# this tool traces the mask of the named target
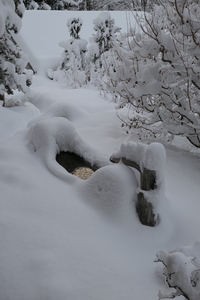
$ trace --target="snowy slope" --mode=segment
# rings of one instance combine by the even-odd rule
[[[199,213],[200,206],[199,197],[200,189],[199,185],[200,161],[199,157],[172,146],[166,147],[167,157],[165,172],[166,198],[161,199],[159,210],[160,222],[154,229],[140,224],[134,205],[137,182],[133,171],[124,165],[113,165],[108,161],[111,154],[119,149],[122,142],[133,140],[134,136],[127,135],[120,126],[120,122],[116,116],[115,105],[99,94],[97,90],[88,88],[71,90],[61,88],[58,83],[50,81],[43,75],[46,62],[42,65],[42,61],[47,59],[43,56],[41,43],[31,43],[31,30],[24,34],[25,40],[37,59],[41,64],[41,72],[35,76],[29,98],[31,102],[24,107],[0,109],[0,139],[0,187],[1,191],[0,204],[0,221],[1,225],[0,236],[0,299],[5,300],[81,300],[130,300],[157,299],[158,290],[164,285],[163,279],[157,277],[155,270],[157,266],[153,261],[159,249],[172,250],[179,246],[190,245],[200,239],[199,228],[200,224]],[[67,172],[55,162],[55,153],[65,147],[71,147],[107,165],[96,172],[85,182]],[[24,19],[24,27],[39,24],[38,17],[41,13],[45,25],[48,21],[46,12],[31,12],[33,18]],[[55,40],[50,38],[48,48],[52,50],[50,57],[59,56],[53,50]],[[42,41],[44,27],[37,35]],[[55,17],[55,23],[58,24],[61,18]],[[45,36],[49,34],[47,26]],[[36,56],[35,49],[39,49]]]

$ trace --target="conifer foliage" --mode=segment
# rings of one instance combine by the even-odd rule
[[[49,78],[55,80],[62,82],[64,86],[68,86],[76,88],[85,84],[86,79],[85,74],[86,58],[87,44],[86,40],[80,38],[80,32],[82,25],[82,20],[80,17],[76,18],[68,18],[67,25],[71,37],[70,39],[61,41],[59,44],[60,47],[65,48],[61,58],[61,63],[57,70],[55,71],[49,69],[47,72]]]
[[[0,0],[0,60],[0,98],[3,102],[3,106],[8,105],[6,102],[6,95],[12,95],[14,89],[23,92],[21,93],[26,93],[31,82],[31,78],[32,74],[31,71],[24,71],[28,61],[27,55],[21,51],[21,50],[15,42],[10,32],[18,33],[21,27],[21,20],[25,8],[23,2],[20,0],[11,0],[7,1],[3,0]],[[21,104],[20,100],[14,103],[14,100],[8,100],[10,106],[11,105]]]
[[[73,7],[78,7],[78,3],[72,0],[24,0],[24,2],[26,9],[31,10],[37,9],[40,10],[67,10],[72,8]]]
[[[102,54],[112,48],[113,41],[115,40],[116,33],[120,31],[120,27],[115,26],[115,20],[111,18],[111,14],[108,12],[101,12],[97,18],[93,20],[95,34],[94,34],[92,40],[91,38],[91,42],[95,44],[96,43],[98,51],[97,50],[93,57],[94,63],[98,58],[100,67],[102,66]]]

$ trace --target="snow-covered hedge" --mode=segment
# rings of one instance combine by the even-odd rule
[[[11,0],[7,1],[0,0],[0,61],[0,98],[3,102],[3,106],[7,106],[6,99],[6,95],[13,95],[13,90],[17,90],[23,92],[25,95],[29,90],[28,86],[31,84],[32,73],[24,71],[28,61],[28,57],[18,46],[15,42],[11,34],[11,30],[12,31],[17,34],[20,30],[22,25],[21,21],[25,8],[22,0],[15,1]],[[18,94],[18,100],[13,100],[9,98],[8,106],[19,104],[24,102],[24,96],[20,102]]]

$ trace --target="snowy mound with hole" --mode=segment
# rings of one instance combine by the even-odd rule
[[[136,198],[136,190],[138,186],[134,172],[129,168],[123,165],[111,165],[110,161],[106,158],[96,149],[84,141],[79,135],[70,121],[74,121],[79,118],[87,118],[89,115],[77,107],[66,103],[63,100],[52,105],[45,113],[34,119],[28,124],[29,130],[31,148],[40,156],[50,171],[56,176],[72,184],[78,184],[77,187],[81,192],[82,198],[95,209],[102,211],[103,215],[108,215],[110,218],[119,217],[126,223],[127,219],[127,215],[130,211],[133,218],[134,202]],[[81,183],[79,179],[62,168],[55,160],[57,154],[62,151],[74,153],[82,157],[86,161],[101,168],[94,173],[86,182]]]
[[[63,170],[57,163],[55,159],[57,154],[61,152],[71,152],[77,154],[92,165],[96,165],[99,167],[110,164],[109,160],[102,156],[100,152],[96,149],[84,141],[79,135],[75,129],[73,125],[69,120],[75,120],[80,117],[87,116],[87,114],[79,109],[72,105],[68,105],[61,101],[52,105],[47,112],[32,121],[28,123],[29,129],[30,139],[30,143],[35,152],[40,153],[46,164],[49,169],[53,173],[57,176],[66,180],[72,181],[76,179],[71,175]]]

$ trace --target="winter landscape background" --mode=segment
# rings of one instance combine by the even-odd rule
[[[182,246],[190,246],[199,240],[199,182],[200,160],[198,154],[189,152],[186,141],[175,140],[174,145],[165,145],[167,157],[164,171],[165,179],[165,197],[161,199],[158,207],[160,222],[154,229],[143,225],[139,222],[134,203],[136,196],[137,182],[133,170],[121,164],[115,165],[109,162],[110,155],[120,148],[121,143],[134,141],[134,133],[127,135],[116,115],[116,105],[109,96],[104,97],[96,88],[89,86],[77,89],[70,89],[55,81],[50,80],[45,73],[48,68],[54,69],[58,67],[62,50],[58,45],[60,41],[70,37],[65,23],[70,16],[80,16],[84,22],[80,37],[87,39],[93,34],[93,20],[100,12],[46,11],[26,11],[23,20],[23,26],[16,40],[29,56],[32,65],[37,71],[33,78],[33,83],[28,97],[29,101],[20,107],[0,108],[0,168],[1,202],[0,219],[1,224],[0,237],[1,242],[0,261],[0,299],[5,300],[67,299],[104,300],[157,299],[158,290],[166,287],[162,273],[162,265],[154,262],[157,252],[162,249],[169,251]],[[74,149],[94,161],[99,160],[105,167],[101,168],[85,181],[66,172],[55,160],[55,154],[58,149]],[[127,30],[127,18],[134,22],[131,14],[123,12],[110,12],[118,27],[122,27],[123,32]]]

